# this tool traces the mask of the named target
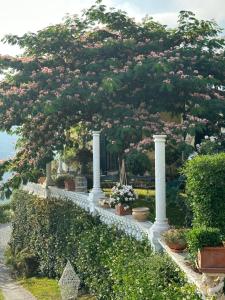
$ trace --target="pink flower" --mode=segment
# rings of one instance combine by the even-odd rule
[[[48,74],[52,74],[53,73],[52,69],[51,69],[47,67],[43,67],[41,70],[42,73]]]

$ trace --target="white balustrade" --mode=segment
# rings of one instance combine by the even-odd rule
[[[114,209],[105,209],[95,205],[95,214],[97,214],[102,222],[110,226],[115,226],[119,229],[123,231],[128,235],[132,236],[137,239],[140,240],[145,237],[148,237],[149,231],[152,225],[152,222],[139,222],[134,219],[131,215],[124,216],[120,216],[116,215]],[[82,208],[88,212],[91,210],[91,204],[88,199],[88,194],[83,193],[79,193],[62,189],[56,187],[50,186],[47,188],[40,184],[32,183],[28,183],[27,185],[23,186],[23,190],[28,191],[28,192],[39,196],[43,198],[52,197],[64,200],[70,200],[74,202],[78,206]]]

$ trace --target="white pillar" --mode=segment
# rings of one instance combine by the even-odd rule
[[[50,162],[46,164],[46,179],[44,184],[46,187],[54,185],[54,182],[51,176],[52,167],[51,162]]]
[[[166,180],[165,167],[166,169],[165,160],[165,147],[166,135],[154,135],[155,149],[155,189],[156,197],[155,195],[156,215],[155,221],[150,230],[150,234],[152,243],[157,251],[160,246],[158,244],[158,239],[161,233],[169,228],[168,221],[166,217]]]
[[[93,131],[93,188],[89,195],[89,199],[91,202],[92,206],[91,210],[94,211],[94,206],[98,200],[102,197],[104,197],[104,194],[100,186],[100,131]]]
[[[58,161],[58,165],[57,174],[58,176],[63,174],[63,166],[62,168],[63,163],[61,158],[59,157]]]

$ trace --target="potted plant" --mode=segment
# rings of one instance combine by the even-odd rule
[[[110,200],[111,206],[115,206],[116,214],[120,215],[124,215],[131,214],[130,204],[136,199],[136,195],[131,185],[123,185],[119,183],[117,183],[112,189],[111,198]]]
[[[194,228],[187,233],[187,239],[188,247],[191,257],[197,260],[197,264],[198,268],[201,272],[208,273],[225,273],[225,248],[223,244],[220,230],[218,228],[206,227],[197,227],[199,228]]]
[[[108,198],[100,198],[99,203],[99,205],[103,208],[107,209],[110,208],[110,202]]]
[[[44,184],[44,183],[46,179],[46,177],[44,176],[42,176],[38,178],[38,183],[40,184]]]
[[[177,252],[181,252],[187,247],[187,243],[185,235],[187,231],[187,230],[182,228],[180,229],[171,229],[167,231],[162,235],[165,241],[165,242],[172,251]]]
[[[64,183],[65,185],[65,189],[69,191],[75,191],[75,181],[73,176],[71,175],[65,175]]]
[[[67,176],[68,175],[60,175],[55,179],[55,183],[56,187],[61,188],[65,188],[65,183],[64,182]]]

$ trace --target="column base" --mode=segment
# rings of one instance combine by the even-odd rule
[[[169,225],[167,221],[167,220],[163,222],[159,222],[155,221],[151,228],[150,227],[149,235],[152,247],[155,252],[159,252],[162,251],[162,247],[158,241],[161,236],[162,233],[168,230],[170,226]]]
[[[46,179],[43,183],[42,185],[46,188],[49,186],[54,186],[55,184],[53,180],[52,181],[52,177],[51,179]]]
[[[105,197],[105,195],[103,191],[99,188],[100,189],[94,188],[93,188],[89,194],[88,199],[88,200],[90,204],[90,210],[93,214],[95,210],[95,206],[99,203],[97,203],[100,198]]]

